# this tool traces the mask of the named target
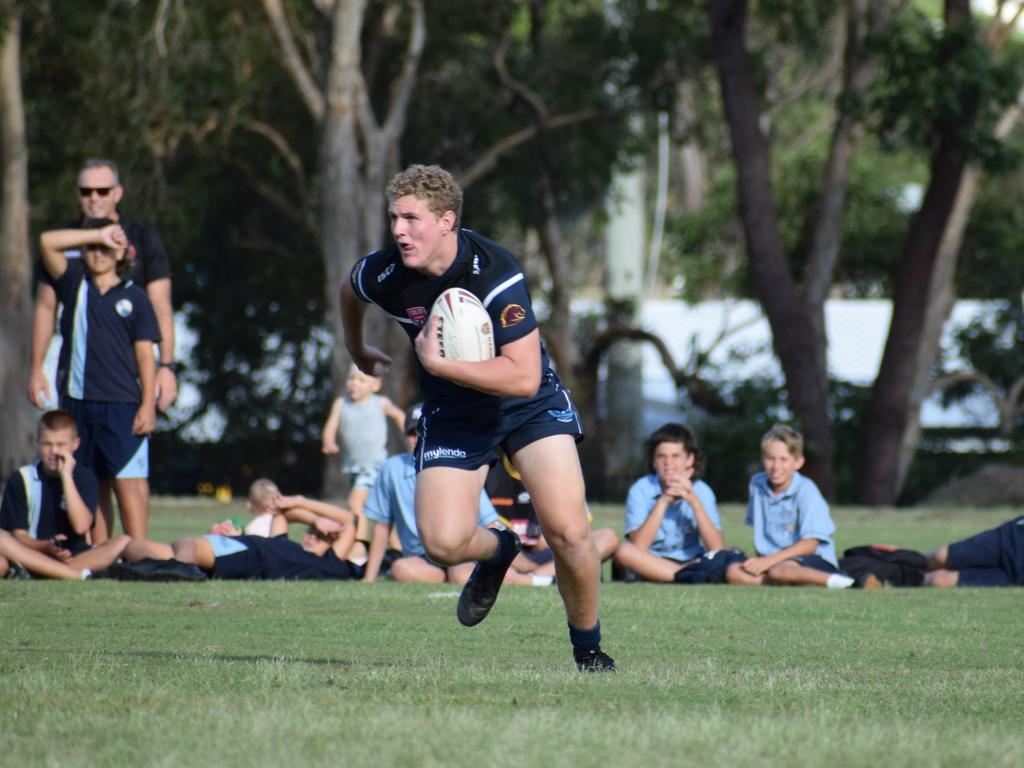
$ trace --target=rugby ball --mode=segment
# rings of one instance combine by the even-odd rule
[[[439,318],[437,330],[442,356],[450,360],[473,361],[489,360],[495,357],[494,329],[490,316],[480,300],[471,292],[463,288],[456,287],[445,290],[434,302],[428,321],[432,322],[435,316]]]

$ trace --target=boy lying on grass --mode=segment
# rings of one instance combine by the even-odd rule
[[[269,537],[241,535],[231,536],[216,534],[180,539],[169,545],[146,540],[134,540],[124,549],[123,558],[128,562],[112,565],[108,572],[112,578],[123,580],[200,581],[210,578],[252,580],[288,580],[357,579],[362,576],[362,568],[344,559],[355,537],[355,521],[351,512],[340,507],[299,496],[279,496],[273,504],[275,512]],[[291,541],[286,534],[290,522],[304,523],[308,526],[301,543]]]

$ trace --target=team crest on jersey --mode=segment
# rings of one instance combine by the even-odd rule
[[[413,307],[405,309],[408,316],[416,325],[421,326],[425,324],[428,317],[428,313],[426,309],[421,306]]]
[[[132,313],[133,309],[133,304],[129,299],[124,298],[116,302],[115,307],[116,312],[122,317],[125,318],[129,317]]]
[[[500,312],[500,320],[502,328],[508,328],[517,325],[526,318],[526,311],[521,305],[515,304],[509,304]]]

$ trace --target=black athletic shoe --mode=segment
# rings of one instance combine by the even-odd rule
[[[498,545],[507,548],[506,556],[499,564],[489,565],[482,561],[478,562],[462,591],[457,606],[457,617],[461,624],[468,627],[475,626],[485,619],[492,607],[500,590],[504,576],[512,562],[521,550],[521,543],[518,536],[512,530],[494,530],[502,542]]]
[[[573,651],[574,657],[578,670],[582,672],[613,672],[617,671],[613,659],[599,649],[593,650],[586,650],[574,647]]]
[[[108,568],[107,572],[110,577],[117,580],[136,581],[183,581],[194,582],[205,581],[209,578],[203,571],[196,566],[175,560],[162,560],[150,558],[146,558],[133,563],[115,563]]]

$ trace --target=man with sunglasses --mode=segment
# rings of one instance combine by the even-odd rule
[[[153,228],[119,214],[117,207],[124,194],[116,164],[111,159],[86,159],[79,172],[77,190],[81,216],[68,226],[75,228],[83,227],[90,220],[108,219],[119,224],[136,251],[134,265],[128,279],[144,288],[155,313],[161,337],[159,363],[156,380],[157,404],[161,411],[166,410],[176,398],[178,365],[174,357],[174,330],[170,267],[167,252],[160,234]],[[44,410],[57,405],[44,369],[44,361],[55,330],[55,321],[58,302],[53,281],[43,272],[38,280],[31,343],[31,365],[29,383],[29,398],[36,407]],[[113,512],[109,481],[101,481],[100,508],[92,533],[94,543],[100,543],[109,537],[112,526]],[[81,251],[73,249],[64,253],[67,258],[81,257]]]

